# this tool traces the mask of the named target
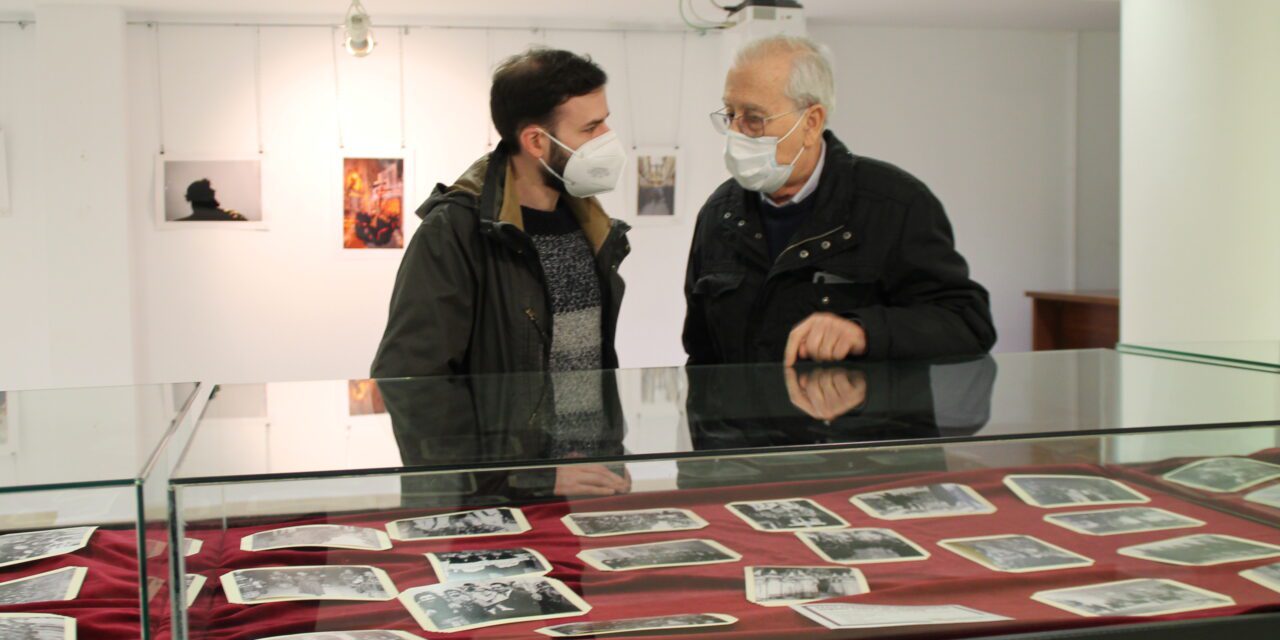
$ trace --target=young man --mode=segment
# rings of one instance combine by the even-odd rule
[[[751,42],[739,52],[725,82],[724,109],[711,115],[718,130],[726,136],[725,162],[733,177],[713,193],[699,214],[689,259],[685,291],[688,307],[683,339],[690,364],[778,361],[790,366],[799,360],[836,362],[850,358],[919,358],[986,353],[996,340],[986,289],[970,279],[967,264],[955,248],[951,227],[939,201],[921,181],[890,164],[852,154],[826,127],[835,92],[830,64],[821,48],[808,39],[780,36]]]
[[[610,219],[593,196],[613,189],[621,174],[626,155],[607,123],[606,73],[588,59],[563,50],[534,49],[506,60],[494,74],[490,97],[491,117],[502,140],[495,151],[480,159],[449,188],[441,184],[416,212],[424,219],[405,252],[394,289],[387,326],[371,370],[374,378],[529,371],[616,368],[614,334],[624,286],[617,269],[629,250],[626,224]]]

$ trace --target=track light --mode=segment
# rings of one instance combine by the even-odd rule
[[[369,15],[359,0],[353,0],[344,20],[345,30],[344,44],[347,51],[357,57],[364,57],[370,54],[376,45]]]

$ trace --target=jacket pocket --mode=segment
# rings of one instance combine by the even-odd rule
[[[694,283],[693,294],[697,296],[704,296],[709,299],[714,299],[726,293],[740,288],[744,279],[744,273],[711,273],[702,276]]]

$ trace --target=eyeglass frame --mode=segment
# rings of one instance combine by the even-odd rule
[[[729,107],[724,107],[708,114],[717,133],[726,134],[733,129],[733,123],[750,116],[746,113],[735,115],[731,119],[725,111]],[[766,125],[772,121],[790,115],[807,111],[813,104],[787,112],[768,116],[757,116],[761,121],[759,133],[754,135],[741,130],[739,132],[749,137],[756,138],[764,136]]]

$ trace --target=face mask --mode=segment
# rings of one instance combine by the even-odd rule
[[[794,163],[806,147],[802,147],[790,164],[779,165],[777,161],[777,152],[779,143],[788,138],[798,127],[803,120],[802,116],[782,138],[766,136],[752,138],[736,131],[730,130],[726,132],[726,143],[724,155],[726,167],[740,186],[747,190],[768,194],[776,192],[783,187],[793,171]]]
[[[622,146],[615,133],[611,131],[590,140],[574,150],[565,145],[549,133],[543,130],[548,137],[571,154],[565,166],[563,175],[558,174],[543,160],[539,160],[547,171],[563,181],[567,194],[580,198],[590,197],[611,191],[615,188],[625,165],[626,156]]]

